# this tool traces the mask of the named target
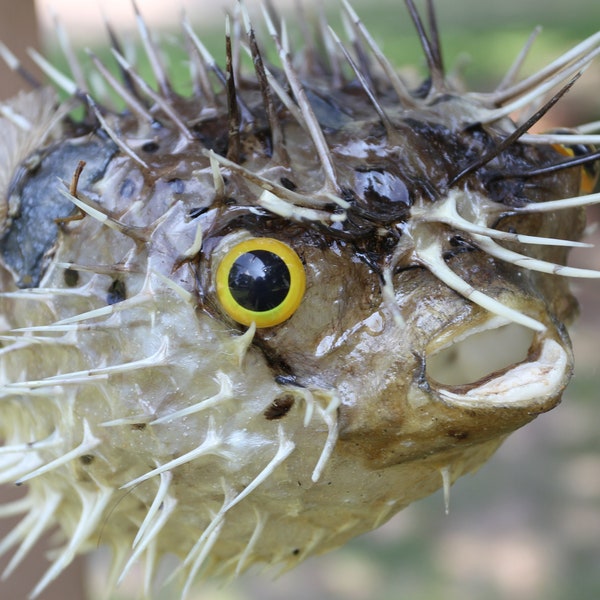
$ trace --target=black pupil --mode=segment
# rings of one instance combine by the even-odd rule
[[[270,310],[278,306],[285,300],[290,288],[290,273],[286,264],[278,255],[266,250],[253,250],[242,255],[234,262],[229,273],[228,283],[231,294],[238,304],[246,309],[257,312],[262,312]]]

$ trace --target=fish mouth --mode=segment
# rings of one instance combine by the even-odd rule
[[[542,407],[542,410],[548,410],[557,403],[570,377],[572,365],[570,350],[547,332],[537,333],[528,328],[500,317],[493,317],[457,335],[447,331],[430,344],[426,357],[425,373],[429,384],[445,403],[472,407],[483,406]]]

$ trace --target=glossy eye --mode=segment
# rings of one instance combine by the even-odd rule
[[[233,319],[242,325],[249,325],[253,322],[259,327],[270,327],[281,323],[290,317],[297,309],[302,299],[305,289],[305,274],[303,265],[295,251],[285,243],[271,238],[251,238],[232,247],[223,258],[218,267],[216,274],[216,289],[218,298],[224,311]]]

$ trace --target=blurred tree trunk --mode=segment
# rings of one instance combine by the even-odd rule
[[[0,0],[0,40],[28,66],[32,64],[26,56],[26,47],[39,47],[37,23],[34,0]],[[44,554],[46,545],[43,539],[10,578],[0,583],[0,598],[19,600],[26,598],[50,564]],[[84,585],[83,560],[78,559],[40,596],[40,600],[63,600],[67,598],[74,600],[85,600]],[[15,95],[18,91],[29,87],[18,74],[11,72],[4,62],[0,60],[0,101]],[[1,486],[0,491],[0,504],[11,501],[22,495],[23,490],[12,489],[8,486]],[[0,520],[0,539],[4,538],[18,522],[19,518]],[[2,562],[1,571],[7,562],[6,557]]]

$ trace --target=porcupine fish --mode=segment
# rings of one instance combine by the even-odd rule
[[[27,486],[27,495],[17,506],[25,517],[1,550],[21,542],[7,570],[11,571],[44,532],[58,524],[65,542],[31,595],[37,596],[77,555],[100,543],[114,549],[116,583],[139,558],[176,554],[181,560],[183,598],[199,573],[239,574],[255,563],[288,567],[380,525],[405,506],[482,465],[509,433],[556,406],[572,372],[573,358],[566,327],[577,310],[567,282],[570,277],[599,277],[599,272],[565,266],[569,248],[578,246],[585,224],[584,207],[600,200],[593,190],[599,160],[593,126],[541,134],[528,133],[600,51],[600,33],[592,36],[539,72],[521,81],[509,76],[495,92],[464,93],[445,75],[432,3],[424,21],[411,0],[405,0],[430,68],[427,79],[415,87],[399,76],[348,3],[342,8],[353,33],[352,52],[322,20],[319,41],[291,57],[285,28],[265,9],[263,22],[279,59],[279,67],[266,64],[245,7],[239,5],[234,27],[227,27],[225,69],[221,69],[185,20],[182,28],[191,63],[193,96],[176,95],[158,49],[139,12],[137,25],[157,83],[151,86],[124,56],[118,38],[110,31],[119,77],[90,53],[91,66],[126,107],[118,111],[92,91],[79,62],[63,37],[71,75],[60,73],[41,56],[33,55],[42,70],[72,97],[61,104],[51,89],[39,86],[0,107],[0,255],[2,346],[0,353],[0,480]],[[238,68],[240,47],[252,56],[253,74]],[[17,70],[19,62],[3,47],[4,59]],[[79,103],[85,114],[76,120],[68,111]]]

